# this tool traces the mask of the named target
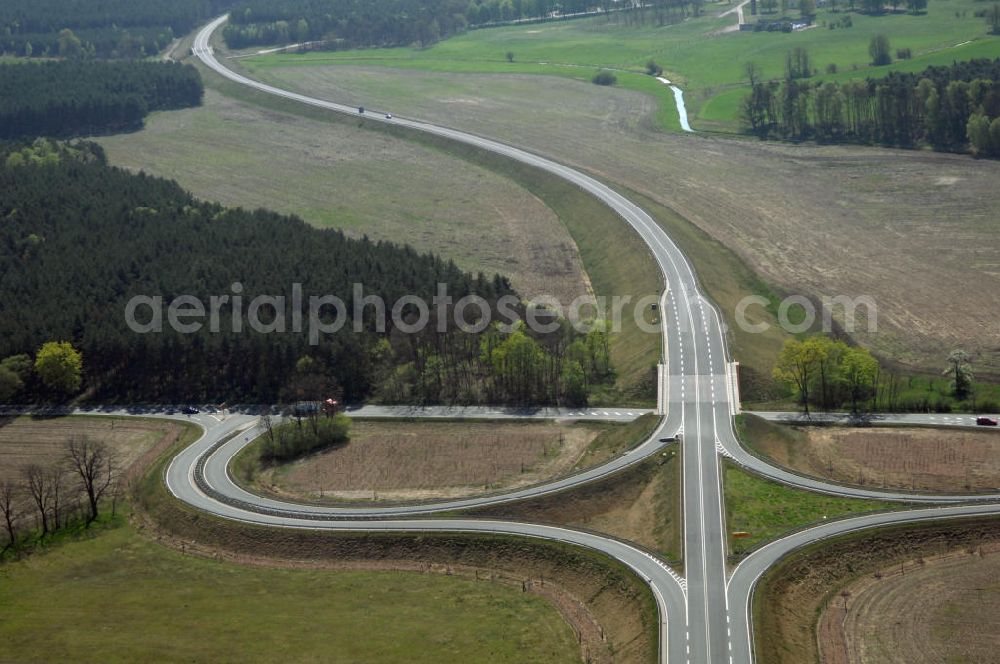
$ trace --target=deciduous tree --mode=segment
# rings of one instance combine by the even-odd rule
[[[853,414],[860,412],[860,404],[865,403],[875,390],[875,383],[879,368],[878,362],[867,349],[856,347],[847,347],[843,353],[840,370],[850,394]]]
[[[101,499],[114,481],[117,470],[115,464],[115,456],[111,449],[103,442],[93,440],[85,436],[74,436],[66,443],[66,459],[71,470],[79,480],[81,489],[87,495],[89,511],[86,522],[88,526],[98,518]]]
[[[0,513],[4,520],[4,525],[7,535],[7,541],[2,551],[6,551],[17,546],[17,527],[18,523],[17,504],[19,497],[19,488],[11,479],[0,481]]]
[[[0,366],[0,403],[6,403],[10,401],[13,396],[23,388],[23,382],[16,373],[5,367]]]
[[[804,413],[809,414],[810,388],[813,376],[817,370],[819,362],[825,357],[827,352],[822,343],[813,338],[809,338],[804,341],[793,339],[786,341],[780,354],[773,372],[775,379],[792,386],[798,393]]]
[[[955,397],[959,399],[965,399],[971,392],[973,379],[973,375],[970,365],[970,358],[967,352],[961,349],[956,349],[951,352],[948,358],[949,366],[946,373],[951,375],[953,380],[953,389]]]
[[[869,47],[869,52],[873,66],[882,66],[891,64],[892,60],[890,40],[885,34],[880,33],[874,36],[871,41]]]
[[[46,342],[38,351],[35,362],[35,370],[45,386],[54,391],[64,394],[72,394],[79,390],[82,381],[83,361],[82,355],[75,349],[71,343],[66,341],[58,342]]]
[[[982,114],[977,113],[970,116],[967,126],[967,136],[972,153],[977,156],[984,156],[992,153],[992,143],[989,118]]]
[[[70,29],[67,28],[60,31],[58,41],[58,45],[59,55],[63,57],[70,58],[80,57],[83,53],[82,43]]]
[[[29,464],[21,470],[25,485],[38,513],[42,536],[48,535],[50,528],[49,516],[52,497],[52,491],[49,481],[50,476],[44,467],[39,464]]]

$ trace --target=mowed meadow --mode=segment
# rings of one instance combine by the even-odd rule
[[[0,568],[0,639],[5,644],[0,660],[14,661],[135,662],[332,661],[426,662],[457,661],[530,662],[579,662],[579,646],[572,628],[546,599],[510,586],[444,575],[386,571],[332,571],[317,569],[272,569],[221,562],[173,551],[138,533],[128,524]]]

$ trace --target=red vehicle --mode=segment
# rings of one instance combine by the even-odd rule
[[[998,426],[998,421],[995,419],[987,417],[977,417],[976,424],[980,426]]]

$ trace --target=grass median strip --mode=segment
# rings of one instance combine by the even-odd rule
[[[730,551],[733,558],[739,559],[765,543],[791,531],[826,520],[874,511],[903,508],[904,504],[840,497],[806,491],[786,486],[743,470],[729,462],[724,462],[724,493]]]

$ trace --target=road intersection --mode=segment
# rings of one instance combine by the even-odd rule
[[[716,308],[700,293],[697,279],[687,260],[658,224],[635,204],[592,177],[519,148],[444,127],[373,112],[365,115],[367,121],[390,123],[444,137],[512,158],[570,181],[608,205],[643,238],[658,265],[663,279],[663,356],[661,360],[658,406],[664,417],[652,437],[634,450],[597,468],[544,485],[508,493],[427,504],[384,507],[324,507],[293,504],[257,496],[240,489],[228,475],[229,460],[258,433],[255,416],[236,414],[223,420],[203,414],[192,417],[206,429],[201,439],[180,453],[168,467],[166,482],[175,497],[221,517],[278,527],[401,532],[489,532],[556,540],[600,551],[625,563],[650,585],[660,612],[660,661],[744,664],[754,661],[749,606],[757,579],[778,559],[805,544],[855,530],[895,523],[1000,513],[999,496],[933,496],[865,490],[802,477],[755,457],[739,444],[732,423],[738,408],[733,392],[733,379],[722,319]],[[685,574],[683,578],[654,556],[630,544],[609,537],[557,527],[456,517],[434,518],[434,514],[549,494],[603,478],[662,451],[667,444],[660,440],[680,434],[683,448],[683,479]],[[872,515],[831,522],[792,535],[761,548],[729,571],[719,456],[725,456],[759,474],[794,486],[833,494],[947,506]],[[191,52],[207,66],[229,80],[267,93],[337,112],[358,115],[356,108],[276,88],[235,73],[217,60],[209,40],[227,18],[221,16],[198,32]],[[596,409],[600,411],[627,413],[633,409]]]

